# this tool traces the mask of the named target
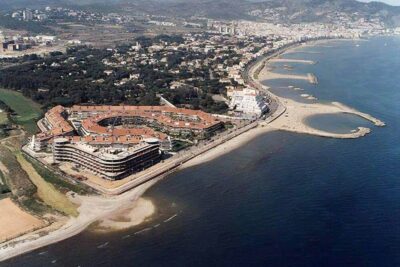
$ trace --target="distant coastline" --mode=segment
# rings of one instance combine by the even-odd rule
[[[315,97],[307,94],[303,95],[314,102],[309,103],[301,103],[288,98],[277,96],[271,92],[269,87],[264,85],[263,82],[276,79],[296,79],[305,80],[314,83],[310,77],[315,77],[313,73],[304,76],[285,74],[278,74],[268,70],[269,61],[278,59],[284,54],[301,46],[301,44],[295,44],[277,51],[271,55],[257,60],[248,70],[248,77],[255,87],[269,95],[273,102],[274,108],[272,116],[273,120],[270,121],[269,126],[276,130],[281,130],[324,137],[347,139],[352,139],[364,136],[371,132],[371,128],[359,127],[351,132],[343,134],[333,133],[312,128],[305,123],[306,118],[314,115],[323,114],[337,114],[341,113],[348,114],[353,114],[371,122],[376,126],[382,127],[386,124],[378,119],[368,114],[362,112],[338,102],[332,102],[329,104],[319,103]],[[307,45],[312,46],[331,41],[346,40],[348,39],[328,39],[324,40],[314,40],[306,43]],[[310,62],[303,60],[302,63],[309,64]],[[301,62],[298,58],[296,62]],[[352,40],[357,42],[357,39]]]

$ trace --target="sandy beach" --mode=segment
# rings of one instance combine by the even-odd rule
[[[269,62],[274,63],[274,62],[283,63],[296,63],[311,64],[315,64],[315,62],[311,60],[294,59],[289,59],[283,58],[277,57],[279,58],[274,58],[269,61]]]
[[[141,198],[145,191],[158,182],[163,177],[159,177],[143,184],[121,195],[105,197],[101,196],[91,196],[69,195],[70,200],[78,206],[79,216],[75,218],[71,218],[62,226],[58,229],[47,233],[43,235],[40,232],[30,233],[0,245],[0,262],[5,260],[50,244],[56,243],[78,234],[86,229],[94,223],[99,222],[99,230],[121,230],[139,225],[151,217],[156,209],[150,200]],[[180,168],[186,168],[204,163],[210,161],[239,147],[248,142],[257,136],[273,131],[274,129],[264,123],[255,128],[246,132],[218,146],[183,164]]]
[[[218,146],[213,149],[206,152],[187,162],[183,164],[180,168],[181,169],[187,168],[206,163],[213,160],[242,146],[249,142],[258,136],[274,131],[274,129],[267,124],[261,123],[259,126],[236,137]]]
[[[262,81],[266,80],[281,79],[286,79],[299,80],[310,81],[308,75],[303,75],[287,74],[283,74],[272,72],[269,68],[265,68],[259,73],[258,78],[258,79]]]
[[[139,225],[151,217],[154,213],[156,209],[151,200],[140,197],[137,201],[136,201],[128,208],[121,210],[117,211],[116,213],[105,218],[100,221],[95,230],[96,231],[106,232],[127,229]]]
[[[270,127],[277,130],[282,130],[299,133],[314,135],[324,137],[350,139],[364,136],[372,131],[369,128],[361,127],[354,129],[356,131],[343,134],[328,132],[309,127],[305,122],[308,117],[319,114],[336,114],[343,113],[352,114],[360,116],[360,113],[353,110],[331,104],[312,103],[308,104],[300,103],[290,99],[280,98],[286,109],[285,113],[278,119],[270,123]]]
[[[268,94],[273,97],[284,111],[280,113],[278,117],[269,124],[269,127],[276,130],[280,130],[331,138],[342,138],[349,139],[358,138],[366,135],[371,132],[371,129],[363,127],[359,127],[348,133],[340,134],[319,130],[308,126],[305,121],[311,116],[322,114],[338,114],[342,113],[347,114],[353,114],[371,122],[376,126],[380,127],[385,126],[385,123],[374,117],[368,114],[364,113],[338,102],[324,103],[320,103],[316,101],[312,103],[301,103],[288,98],[280,97],[272,93],[262,82],[277,79],[306,80],[310,83],[315,83],[313,79],[317,79],[313,74],[301,75],[283,74],[272,72],[269,63],[272,62],[282,60],[279,55],[274,58],[271,58],[258,74],[256,79],[252,79],[259,87],[267,91]],[[264,63],[261,61],[250,70],[250,77],[255,77],[255,70]],[[300,96],[312,100],[317,100],[317,98],[309,94],[301,93]],[[296,51],[295,47],[284,52],[283,54]],[[308,64],[307,60],[296,60],[300,63]],[[322,43],[326,44],[326,40],[319,42],[314,42],[313,45]]]
[[[338,102],[332,102],[327,104],[315,102],[313,103],[301,103],[287,98],[275,96],[284,107],[285,112],[280,115],[280,117],[271,122],[268,126],[276,130],[281,130],[324,137],[350,139],[362,137],[371,132],[371,129],[363,127],[358,127],[352,132],[340,134],[318,130],[307,125],[305,121],[309,117],[321,114],[338,114],[342,113],[355,115],[365,119],[371,122],[376,126],[385,126],[384,122],[368,114],[363,113]],[[268,76],[269,71],[261,71],[260,75],[260,79],[266,80],[274,79],[274,75]],[[291,75],[281,75],[290,79]],[[313,97],[314,101],[317,98]],[[307,97],[311,97],[308,94]]]
[[[41,220],[24,211],[9,198],[0,200],[0,212],[1,216],[0,221],[0,243],[25,233],[30,232],[43,227],[46,226],[47,222]]]
[[[8,242],[2,243],[0,247],[0,261],[2,261],[45,246],[56,243],[71,237],[80,233],[92,224],[105,218],[114,218],[119,211],[125,210],[129,207],[140,206],[140,208],[133,209],[129,214],[129,218],[134,218],[133,222],[126,222],[136,226],[142,222],[154,212],[154,207],[147,202],[145,205],[137,204],[137,200],[141,197],[146,190],[156,183],[160,179],[154,179],[133,189],[121,195],[114,197],[90,196],[69,195],[70,201],[78,205],[79,216],[75,218],[71,217],[65,224],[55,231],[47,232],[45,230],[24,235]]]

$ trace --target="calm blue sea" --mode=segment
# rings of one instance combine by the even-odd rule
[[[283,80],[270,82],[276,92],[289,97],[298,98],[300,93],[312,94],[322,101],[339,101],[375,116],[387,123],[388,127],[378,128],[357,118],[342,116],[319,116],[309,119],[308,123],[314,127],[342,132],[351,130],[360,125],[372,127],[371,135],[355,140],[337,140],[280,132],[271,133],[257,138],[240,148],[211,162],[175,173],[149,190],[145,196],[153,200],[159,209],[152,222],[123,232],[99,235],[88,231],[68,240],[0,264],[2,266],[275,266],[400,266],[400,47],[400,38],[383,37],[364,42],[332,42],[314,47],[304,47],[284,57],[317,60],[317,65],[292,64],[294,73],[315,73],[319,80],[318,86],[297,81]],[[302,88],[304,92],[288,90],[289,84]],[[276,64],[277,72],[283,67]]]

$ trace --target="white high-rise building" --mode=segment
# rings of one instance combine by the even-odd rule
[[[20,18],[20,13],[18,12],[13,12],[11,16],[13,18]]]
[[[23,11],[23,20],[25,21],[29,21],[33,20],[33,14],[31,10],[26,9],[26,10]]]
[[[268,106],[264,99],[257,90],[248,88],[241,90],[234,90],[229,93],[230,98],[231,96],[230,108],[242,113],[247,114],[253,114],[259,116],[263,114],[268,111]]]

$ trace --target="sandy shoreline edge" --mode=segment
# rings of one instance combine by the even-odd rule
[[[327,114],[350,114],[355,115],[371,122],[376,126],[381,127],[385,126],[385,123],[369,114],[364,113],[338,102],[324,103],[319,103],[315,97],[308,94],[301,94],[312,102],[308,103],[298,102],[294,100],[276,95],[269,90],[270,88],[264,85],[263,82],[267,82],[271,80],[279,79],[302,80],[308,80],[310,84],[315,82],[310,77],[314,76],[313,74],[301,75],[283,74],[272,72],[270,62],[291,61],[306,64],[313,64],[314,62],[307,60],[303,60],[281,59],[282,55],[292,52],[302,46],[298,44],[290,47],[290,48],[279,51],[265,59],[259,60],[249,71],[249,79],[258,89],[265,92],[272,99],[277,103],[279,112],[274,120],[269,123],[269,127],[279,130],[330,138],[353,139],[365,136],[371,132],[371,128],[362,127],[358,127],[349,133],[339,134],[316,129],[311,127],[305,122],[307,118],[314,115]],[[328,40],[312,41],[306,44],[307,47],[314,47],[321,44],[325,44],[330,42],[345,41],[349,40],[332,39]],[[299,89],[293,86],[289,86],[294,90]]]
[[[104,198],[105,197],[70,196],[71,201],[80,205],[79,209],[80,215],[76,218],[72,218],[63,226],[57,230],[49,233],[47,235],[39,237],[32,233],[18,238],[10,242],[0,245],[0,262],[32,251],[48,245],[62,241],[80,233],[96,221],[105,221],[105,227],[113,228],[113,217],[121,211],[131,207],[139,206],[139,208],[131,210],[128,217],[134,219],[127,223],[119,222],[114,223],[114,228],[124,229],[141,223],[151,216],[155,209],[154,205],[146,200],[144,203],[141,196],[152,186],[165,176],[162,176],[145,183],[119,196]],[[358,132],[342,135],[338,135],[327,132],[320,131],[304,125],[304,118],[311,114],[338,113],[348,113],[357,115],[374,122],[378,126],[383,126],[384,123],[369,115],[357,111],[342,104],[334,102],[330,105],[322,104],[318,103],[313,106],[308,106],[289,99],[279,97],[268,91],[266,92],[279,102],[281,106],[276,111],[269,123],[265,122],[261,122],[258,127],[245,132],[192,159],[180,166],[177,170],[188,168],[211,161],[244,145],[258,136],[278,130],[281,130],[326,137],[341,138],[356,138],[362,136],[370,132],[365,128],[360,128]],[[272,78],[261,71],[261,76],[251,80],[266,90],[269,90],[260,82]],[[267,61],[278,57],[283,53],[296,49],[296,46],[281,50],[276,56],[269,57]],[[315,45],[318,44],[314,41],[306,45]],[[260,60],[260,64],[264,64],[264,60]],[[249,73],[252,78],[254,73]],[[309,64],[309,62],[305,61],[303,62]],[[257,68],[257,65],[252,68]]]

